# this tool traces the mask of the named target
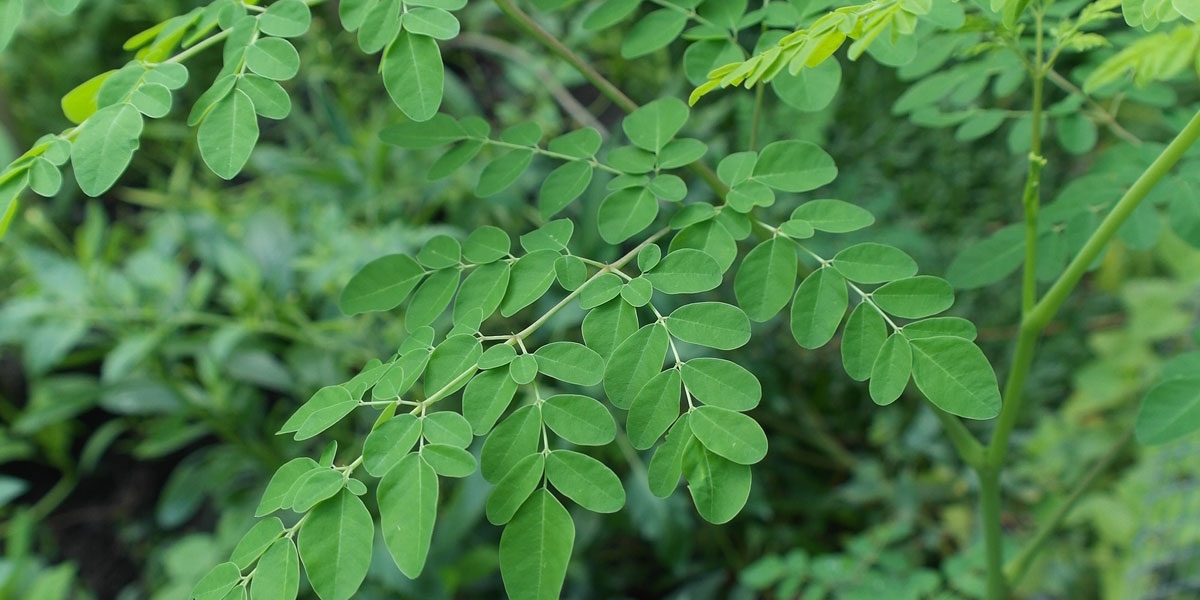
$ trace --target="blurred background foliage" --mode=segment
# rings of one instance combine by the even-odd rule
[[[319,387],[343,381],[370,357],[389,354],[404,334],[385,314],[342,318],[334,303],[341,286],[360,265],[384,253],[413,251],[437,233],[463,233],[485,223],[523,232],[539,219],[530,201],[545,174],[534,169],[499,197],[475,199],[471,170],[428,184],[424,174],[437,154],[384,147],[376,132],[399,117],[370,61],[338,27],[332,3],[319,7],[313,31],[299,42],[304,67],[289,89],[298,101],[287,121],[269,124],[244,176],[226,185],[204,168],[182,118],[151,121],[130,171],[110,194],[90,201],[69,184],[53,199],[27,203],[0,249],[0,536],[0,598],[178,599],[240,539],[268,475],[288,458],[321,450],[272,435],[296,406]],[[577,549],[566,587],[569,598],[974,598],[982,591],[972,475],[955,457],[934,415],[914,398],[880,409],[842,371],[836,351],[803,352],[770,322],[738,356],[765,384],[760,416],[772,444],[747,508],[734,523],[719,528],[700,521],[680,493],[662,502],[644,490],[644,458],[626,449],[628,509],[615,515],[577,514]],[[1013,502],[1004,527],[1015,536],[1027,536],[1100,455],[1130,428],[1134,404],[1170,354],[1197,346],[1200,253],[1166,228],[1148,240],[1125,234],[1044,340],[1030,388],[1033,396],[1004,485]],[[824,111],[802,112],[772,98],[766,103],[757,142],[787,137],[819,141],[842,169],[829,194],[869,207],[880,223],[862,236],[902,247],[930,273],[941,273],[966,246],[1016,220],[1025,161],[1019,132],[1025,91],[1006,83],[962,101],[1007,110],[1011,127],[976,136],[932,123],[929,115],[893,116],[893,105],[926,71],[842,60],[841,89]],[[1200,507],[1186,504],[1200,472],[1193,439],[1150,451],[1131,445],[1083,501],[1019,591],[1030,598],[1137,598],[1198,569],[1196,557],[1164,568],[1147,556],[1200,545]],[[71,18],[32,7],[0,65],[0,165],[66,121],[57,108],[60,96],[92,75],[125,62],[121,43],[135,32],[198,4],[187,0],[90,0]],[[533,119],[551,134],[584,124],[614,130],[623,115],[568,67],[522,36],[490,3],[476,2],[460,13],[465,33],[445,47],[447,113],[484,115],[497,128]],[[380,552],[359,598],[489,598],[501,595],[493,529],[482,518],[487,485],[477,475],[452,488],[424,577],[406,581]],[[638,101],[690,92],[680,46],[629,62],[620,58],[621,28],[589,34],[574,8],[537,17]],[[1050,145],[1044,197],[1052,200],[1070,178],[1095,170],[1148,163],[1156,147],[1126,145],[1101,124],[1093,142]],[[1183,122],[1174,108],[1196,97],[1194,81],[1180,81],[1121,92],[1119,121],[1134,138],[1164,140]],[[1019,310],[1012,279],[961,295],[954,312],[977,322],[984,351],[1003,365]],[[745,147],[751,135],[753,93],[724,93],[699,104],[689,126],[718,153]],[[200,55],[189,67],[204,82],[219,70],[218,58]],[[369,423],[343,423],[333,436],[353,447]],[[587,255],[606,255],[593,227],[578,227]],[[593,187],[575,217],[590,220],[601,193]],[[581,317],[566,310],[557,320],[560,329]],[[794,206],[784,199],[772,209],[786,215]],[[827,6],[793,1],[800,11]],[[186,107],[200,90],[184,89]]]

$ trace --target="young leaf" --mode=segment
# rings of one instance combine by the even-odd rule
[[[848,280],[860,283],[880,283],[914,276],[917,271],[917,264],[909,255],[898,249],[887,245],[870,242],[866,242],[846,248],[835,255],[831,264]]]
[[[574,525],[568,512],[548,490],[543,488],[536,491],[528,498],[505,528],[500,539],[499,558],[502,577],[506,591],[512,600],[555,600],[559,597],[565,578],[575,536]]]
[[[481,452],[481,473],[486,480],[493,483],[497,482],[502,478],[524,457],[537,451],[541,434],[542,419],[538,405],[527,405],[515,411],[497,426],[484,442]]]
[[[630,442],[635,449],[643,450],[650,448],[679,417],[681,384],[680,372],[676,369],[669,369],[656,375],[645,384],[635,397],[631,405],[627,419],[626,429]]]
[[[870,377],[875,360],[888,335],[886,324],[877,310],[866,302],[860,302],[852,312],[844,328],[841,346],[841,353],[844,367],[848,375],[856,381],[865,381]]]
[[[384,541],[394,561],[404,575],[415,579],[423,570],[429,550],[436,517],[438,497],[438,480],[433,468],[417,454],[409,454],[385,475],[379,484],[377,495]]]
[[[752,480],[750,467],[730,461],[712,452],[693,437],[688,440],[682,456],[682,472],[688,483],[688,487],[698,512],[703,519],[714,524],[722,524],[729,521],[738,514],[748,498]]]
[[[994,371],[981,350],[970,341],[957,337],[943,336],[911,340],[913,360],[913,378],[921,391],[932,403],[949,413],[971,419],[990,419],[1000,414],[1001,398]]]
[[[370,561],[374,528],[373,519],[359,498],[347,490],[342,490],[339,494],[315,507],[301,529],[298,542],[299,552],[312,587],[323,600],[347,600],[355,594],[364,578]]]
[[[546,477],[555,488],[585,509],[600,513],[611,513],[620,510],[624,505],[626,496],[620,480],[612,470],[596,459],[577,452],[566,450],[554,450],[546,457]]]
[[[747,465],[757,463],[765,457],[767,450],[767,440],[765,434],[756,421],[742,413],[710,405],[697,407],[690,412],[689,424],[693,433],[706,448],[719,455],[734,462]]]
[[[370,432],[365,440],[362,454],[364,467],[368,473],[376,477],[382,477],[409,454],[422,433],[423,421],[410,414],[402,414],[393,417]]]
[[[430,37],[403,31],[388,47],[382,60],[383,77],[388,94],[404,114],[414,121],[430,120],[437,112],[442,100],[444,72],[440,51],[435,41]]]
[[[134,152],[139,146],[139,139],[143,126],[143,118],[135,107],[125,104],[117,104],[100,110],[90,117],[80,129],[71,147],[71,163],[80,189],[89,196],[95,197],[107,191],[117,180],[131,161]]]
[[[890,282],[876,289],[871,295],[875,303],[884,311],[896,316],[913,319],[924,318],[947,310],[954,302],[953,290],[945,280],[931,276],[917,276]]]
[[[655,322],[643,327],[623,341],[616,349],[608,360],[603,381],[606,394],[613,405],[622,409],[628,409],[643,386],[661,371],[668,347],[669,341],[666,329]]]
[[[750,338],[750,323],[748,317],[741,309],[728,304],[717,302],[699,302],[682,306],[671,313],[666,319],[665,323],[671,335],[682,341],[722,350],[733,350],[746,344]]]
[[[560,394],[547,399],[542,406],[542,414],[547,426],[562,438],[574,444],[595,446],[608,444],[615,438],[616,430],[615,422],[606,408],[596,400],[586,396],[570,394]]]
[[[539,371],[548,376],[565,382],[583,386],[599,384],[604,375],[604,360],[599,354],[582,344],[564,341],[547,344],[537,349],[534,354],[537,360]]]
[[[706,404],[736,411],[751,410],[757,406],[761,398],[761,386],[756,377],[743,367],[728,360],[707,357],[689,359],[681,367],[682,378],[690,393],[698,400]]]
[[[1135,434],[1140,444],[1155,445],[1167,443],[1200,429],[1200,376],[1193,374],[1168,378],[1151,388],[1142,401],[1137,416],[1135,427]]]
[[[463,414],[469,423],[475,435],[483,435],[489,432],[511,403],[517,389],[517,384],[509,375],[508,369],[497,368],[477,375],[466,387],[463,398]]]
[[[876,404],[886,406],[898,399],[907,385],[912,369],[912,352],[908,339],[900,333],[892,333],[885,341],[873,363],[870,376],[869,393]]]
[[[299,560],[296,548],[291,539],[280,539],[273,543],[262,556],[255,568],[255,577],[251,580],[250,593],[253,600],[295,600],[299,587]]]
[[[538,453],[527,456],[516,463],[513,467],[496,485],[488,497],[486,505],[486,516],[493,525],[502,525],[508,523],[541,482],[544,473],[545,455]]]
[[[734,290],[739,304],[751,320],[758,322],[764,322],[776,315],[787,304],[795,284],[798,263],[795,250],[790,241],[779,237],[774,237],[753,248],[743,260],[735,277]]]

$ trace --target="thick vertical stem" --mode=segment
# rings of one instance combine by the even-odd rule
[[[980,482],[980,502],[984,532],[986,567],[986,599],[991,600],[1002,600],[1007,597],[1008,586],[1004,573],[1001,516],[1001,496],[998,469],[984,467],[978,471]]]

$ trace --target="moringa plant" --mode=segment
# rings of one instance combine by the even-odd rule
[[[538,191],[528,232],[483,226],[463,238],[437,235],[414,255],[379,256],[347,282],[337,304],[346,315],[385,311],[408,331],[391,355],[370,360],[350,381],[319,390],[278,429],[298,441],[314,439],[355,411],[370,413],[375,423],[348,452],[332,442],[318,455],[289,460],[267,481],[253,526],[225,562],[214,567],[191,592],[199,600],[294,598],[299,590],[301,564],[314,591],[325,600],[352,598],[367,573],[377,531],[400,572],[412,579],[423,574],[445,480],[480,474],[491,485],[485,516],[500,528],[500,573],[512,598],[557,598],[563,587],[576,533],[570,506],[600,514],[621,511],[627,496],[620,477],[592,449],[613,445],[651,457],[643,475],[655,496],[668,497],[684,482],[699,516],[718,525],[736,517],[750,496],[753,466],[768,453],[768,438],[751,414],[763,395],[756,375],[738,364],[736,350],[784,319],[799,347],[816,350],[837,338],[845,372],[880,407],[903,398],[930,403],[961,459],[978,473],[988,599],[1006,598],[1078,497],[1129,440],[1126,435],[1013,557],[1004,557],[1000,484],[1039,336],[1114,238],[1144,248],[1162,234],[1162,210],[1176,236],[1200,246],[1200,203],[1194,178],[1170,173],[1200,135],[1200,114],[1161,149],[1124,129],[1114,114],[1130,86],[1171,79],[1198,60],[1200,8],[1189,2],[883,0],[833,8],[822,2],[765,1],[750,11],[746,0],[615,0],[595,3],[580,14],[583,30],[600,31],[633,19],[620,44],[621,57],[634,60],[685,39],[681,68],[695,87],[690,104],[731,85],[752,89],[752,135],[745,146],[712,158],[709,146],[733,149],[735,141],[689,136],[689,104],[671,94],[639,104],[511,0],[496,0],[495,6],[624,111],[621,141],[609,143],[590,126],[551,137],[532,121],[495,132],[483,116],[440,113],[444,73],[438,42],[457,37],[463,0],[341,0],[335,14],[365,53],[376,54],[387,94],[405,118],[379,132],[384,143],[415,151],[446,148],[427,173],[431,181],[477,167],[476,195],[483,200],[510,188],[536,160],[553,166]],[[6,228],[26,187],[45,197],[57,193],[68,161],[81,191],[94,197],[111,189],[131,160],[145,121],[169,115],[174,91],[188,84],[187,58],[220,47],[224,67],[188,113],[203,161],[224,180],[238,176],[259,139],[258,118],[285,119],[292,103],[284,83],[301,67],[292,39],[307,33],[317,0],[216,1],[130,38],[131,63],[87,81],[62,99],[73,128],[43,138],[0,175]],[[783,128],[762,119],[770,102],[812,112],[829,104],[841,79],[840,55],[853,62],[866,53],[914,82],[893,110],[922,127],[954,127],[964,145],[1009,124],[1008,141],[1027,169],[1019,221],[960,253],[944,278],[921,273],[913,257],[888,243],[842,243],[838,236],[869,228],[875,217],[852,200],[827,198],[819,191],[839,175],[833,158],[815,143],[791,139],[758,142]],[[1019,269],[1022,316],[1003,391],[968,319],[943,314],[954,306],[955,291],[995,284]],[[1144,443],[1164,443],[1200,428],[1200,354],[1174,357],[1140,407],[1133,432]],[[1041,181],[1052,165],[1042,144],[1051,130],[1067,154],[1089,152],[1104,128],[1113,145],[1091,171],[1043,205]],[[9,41],[20,20],[23,0],[0,0],[0,43]],[[576,254],[571,239],[583,227],[611,248],[597,257]],[[575,202],[590,188],[604,188],[603,200],[591,211]],[[987,444],[962,420],[995,421]],[[1117,20],[1134,27],[1171,30],[1131,40]],[[534,0],[539,10],[570,10],[573,0]],[[560,326],[564,310],[584,315],[575,331]],[[46,1],[52,9],[70,11],[75,3]],[[1079,72],[1058,73],[1069,56]]]

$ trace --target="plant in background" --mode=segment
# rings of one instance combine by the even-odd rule
[[[839,335],[843,368],[879,406],[895,402],[911,387],[930,403],[958,453],[979,474],[987,598],[1006,598],[1077,498],[1129,438],[1124,435],[1006,566],[999,485],[1038,337],[1113,238],[1151,245],[1163,227],[1155,207],[1164,207],[1178,236],[1197,244],[1200,205],[1187,178],[1168,174],[1200,135],[1200,116],[1149,161],[1118,152],[1043,207],[1039,197],[1048,161],[1041,145],[1051,123],[1066,152],[1085,152],[1098,140],[1096,121],[1131,144],[1141,145],[1092,94],[1119,87],[1130,72],[1139,84],[1172,77],[1195,56],[1194,24],[1138,41],[1094,66],[1080,87],[1054,69],[1062,57],[1106,46],[1099,29],[1117,17],[1116,3],[994,2],[991,6],[887,0],[829,10],[789,2],[681,1],[654,0],[625,35],[620,54],[633,59],[687,38],[683,69],[697,85],[690,101],[732,84],[756,88],[749,144],[709,162],[709,147],[735,144],[686,135],[691,111],[672,95],[639,105],[510,0],[497,0],[496,6],[625,111],[623,144],[606,147],[599,131],[586,127],[547,139],[536,122],[493,131],[485,118],[440,113],[444,73],[438,41],[457,37],[462,0],[344,0],[337,5],[341,23],[366,53],[381,53],[379,66],[388,94],[407,119],[380,132],[385,143],[416,150],[450,146],[430,168],[429,179],[443,178],[486,155],[474,191],[482,199],[511,187],[535,160],[553,164],[537,195],[537,226],[523,233],[484,225],[463,238],[435,235],[415,255],[393,254],[369,262],[347,283],[337,303],[346,315],[394,310],[406,333],[393,354],[369,361],[349,382],[319,389],[279,430],[299,441],[315,438],[354,412],[369,412],[375,423],[347,453],[333,441],[317,456],[291,459],[272,475],[256,512],[261,519],[191,593],[198,599],[295,597],[301,561],[312,588],[325,600],[353,597],[367,573],[377,521],[390,556],[406,577],[422,574],[433,538],[443,480],[480,473],[492,486],[486,505],[487,520],[500,527],[499,562],[506,589],[513,598],[554,598],[562,590],[575,537],[575,521],[563,500],[595,513],[618,512],[627,498],[620,476],[596,456],[604,445],[652,453],[645,478],[655,496],[670,497],[683,479],[699,516],[718,525],[735,518],[749,498],[753,466],[767,454],[767,436],[751,415],[762,394],[755,373],[720,355],[750,345],[756,327],[787,311],[790,333],[801,348],[818,349]],[[1022,223],[1001,230],[960,255],[945,279],[923,273],[905,251],[876,241],[842,244],[837,236],[869,228],[875,217],[855,203],[814,194],[839,175],[833,159],[815,143],[777,138],[760,118],[768,82],[782,103],[812,110],[828,104],[842,74],[835,55],[844,44],[850,61],[867,54],[920,79],[894,106],[924,126],[955,126],[963,142],[987,135],[1015,116],[1008,144],[1028,156]],[[25,188],[51,196],[62,186],[61,167],[70,161],[81,191],[98,196],[117,182],[138,145],[145,118],[163,118],[190,74],[182,62],[207,48],[220,46],[224,67],[188,115],[204,162],[224,180],[238,176],[258,140],[258,118],[283,119],[292,103],[281,83],[299,72],[299,55],[289,40],[309,30],[312,0],[282,0],[269,4],[219,0],[136,35],[125,47],[139,53],[129,65],[94,78],[63,98],[64,113],[78,125],[40,141],[0,175],[6,227]],[[955,304],[954,289],[992,284],[1022,268],[1020,331],[1003,395],[971,321],[943,314]],[[1140,408],[1135,433],[1145,443],[1165,442],[1200,428],[1193,354],[1174,359]],[[588,31],[613,27],[640,11],[640,1],[599,2],[581,20]],[[800,585],[803,555],[746,575],[753,587]],[[1146,28],[1190,16],[1182,9],[1124,7],[1126,22]],[[1028,82],[1028,111],[979,106],[993,76],[992,94],[1006,99]],[[578,229],[612,247],[607,255],[583,256],[571,251]],[[995,419],[991,441],[984,446],[962,421]],[[593,184],[607,192],[597,207],[583,211],[576,201]],[[938,583],[917,572],[908,583],[915,597],[934,592]],[[1047,108],[1047,80],[1067,94]],[[577,329],[559,325],[568,311],[583,315]],[[566,9],[571,1],[541,0],[543,10]]]

